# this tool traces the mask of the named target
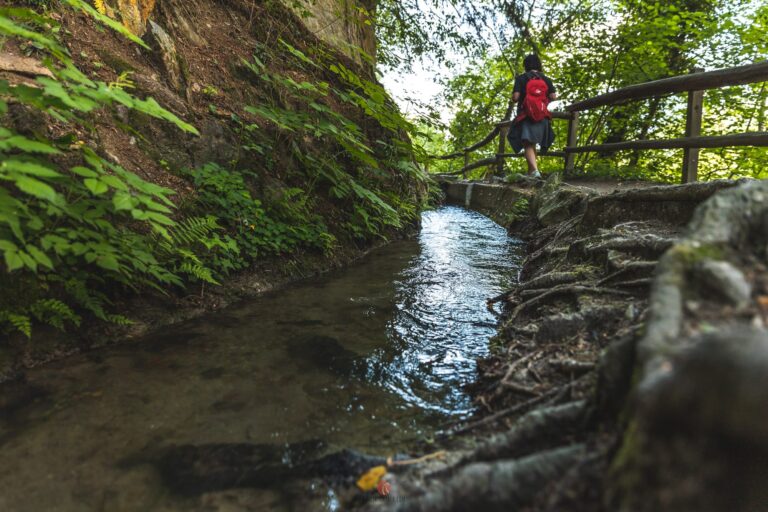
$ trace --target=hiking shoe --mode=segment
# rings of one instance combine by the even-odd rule
[[[543,179],[542,175],[541,175],[540,171],[536,170],[529,176],[532,178],[539,179]]]

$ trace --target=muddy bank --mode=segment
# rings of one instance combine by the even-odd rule
[[[481,362],[479,378],[471,388],[480,411],[476,418],[445,431],[443,445],[453,449],[446,462],[431,462],[406,475],[385,475],[394,499],[378,501],[369,508],[401,510],[488,510],[573,511],[660,510],[679,511],[758,510],[765,502],[766,449],[768,439],[764,426],[768,420],[763,381],[768,372],[765,246],[768,212],[768,184],[753,181],[707,183],[668,187],[651,187],[599,195],[551,182],[535,192],[529,216],[509,226],[529,242],[519,285],[489,301],[500,313],[500,332],[491,340],[493,355]]]

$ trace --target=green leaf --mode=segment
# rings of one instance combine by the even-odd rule
[[[100,267],[109,270],[116,271],[116,272],[120,271],[120,265],[116,257],[112,254],[106,254],[99,256],[96,260],[96,264]]]
[[[16,135],[0,141],[0,150],[18,149],[19,150],[31,153],[52,154],[59,154],[62,152],[47,143],[32,140],[19,135]]]
[[[28,244],[25,248],[34,259],[40,264],[52,270],[53,270],[53,263],[50,259],[46,254],[36,247]]]
[[[150,211],[145,211],[145,218],[152,221],[168,226],[172,226],[176,224],[173,220],[166,216],[156,212]]]
[[[119,211],[132,209],[134,205],[134,201],[132,196],[128,193],[122,192],[117,192],[113,197],[112,201],[115,209]]]
[[[25,161],[17,159],[9,159],[2,162],[2,167],[8,170],[41,177],[59,177],[62,175],[46,166],[30,161]]]
[[[88,178],[83,181],[83,182],[86,187],[95,195],[100,195],[105,193],[110,189],[107,185],[98,179]]]
[[[12,251],[6,251],[4,254],[4,258],[9,272],[16,270],[23,267],[24,263],[20,256],[18,252]]]
[[[98,173],[88,168],[80,166],[76,166],[69,169],[74,173],[80,176],[88,178],[94,178],[99,176]]]
[[[18,176],[15,181],[16,186],[22,191],[33,196],[51,201],[56,200],[57,195],[54,189],[47,184],[36,179],[25,176]]]
[[[32,270],[36,272],[38,265],[36,261],[28,254],[22,251],[18,251],[18,255],[26,266]]]
[[[115,176],[109,175],[105,175],[100,178],[102,182],[115,189],[123,191],[128,191],[128,186],[119,178]]]

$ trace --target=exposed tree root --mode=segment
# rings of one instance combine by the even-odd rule
[[[590,371],[595,368],[595,363],[578,361],[568,359],[563,360],[553,360],[549,361],[549,364],[554,367],[565,372],[573,374],[582,374]]]
[[[447,435],[457,435],[466,433],[479,428],[491,425],[503,419],[516,414],[519,414],[533,407],[550,399],[555,399],[563,390],[563,388],[555,388],[541,395],[506,409],[497,412],[474,422],[450,431]]]
[[[624,263],[611,262],[609,258],[609,263],[613,266],[618,266],[618,270],[600,279],[596,284],[600,286],[609,282],[610,281],[623,276],[629,273],[638,273],[648,275],[656,268],[657,262],[653,261],[632,261]]]
[[[586,401],[576,401],[560,405],[536,409],[522,416],[510,431],[494,435],[487,441],[459,461],[458,465],[465,465],[473,462],[522,457],[549,447],[553,439],[558,440],[571,433],[575,433],[582,428],[586,417]]]
[[[560,296],[568,294],[587,294],[610,295],[625,296],[629,295],[626,291],[609,288],[578,285],[560,285],[546,291],[532,298],[527,300],[516,307],[511,316],[512,320],[516,319],[519,315],[528,309],[546,304],[554,298]]]
[[[469,510],[498,511],[506,511],[527,505],[548,482],[559,477],[572,465],[582,458],[585,452],[585,445],[577,444],[535,454],[521,459],[489,463],[476,463],[466,466],[448,480],[421,496],[410,497],[406,500],[397,501],[393,510],[400,512],[411,512],[431,510],[463,512]]]
[[[545,289],[559,285],[573,283],[581,280],[588,276],[583,272],[550,272],[543,275],[522,283],[517,288],[518,291],[522,291],[536,289]]]
[[[528,512],[686,511],[713,512],[726,509],[718,493],[731,496],[727,509],[758,510],[768,497],[763,475],[768,474],[768,433],[766,387],[768,383],[768,271],[764,262],[768,244],[768,182],[723,191],[692,213],[698,202],[733,184],[722,182],[613,194],[609,198],[585,199],[586,208],[576,204],[573,193],[543,192],[537,216],[547,226],[531,233],[520,285],[488,301],[504,303],[503,322],[490,357],[479,362],[480,379],[471,389],[489,415],[447,432],[443,439],[489,429],[502,430],[441,468],[432,467],[424,485],[404,481],[398,492],[408,500],[393,502],[398,510],[524,510]],[[721,322],[742,324],[729,330],[717,326]],[[694,215],[684,237],[678,233]],[[724,481],[730,475],[738,475],[738,483]],[[702,329],[719,329],[715,333],[701,334]]]

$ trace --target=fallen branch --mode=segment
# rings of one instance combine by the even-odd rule
[[[580,293],[616,295],[623,296],[631,295],[628,292],[611,288],[605,288],[593,286],[575,285],[562,285],[551,289],[524,302],[517,306],[512,314],[511,319],[516,319],[522,312],[531,307],[540,305],[546,302],[553,297],[566,294],[575,294]]]
[[[552,360],[548,361],[548,364],[559,370],[569,373],[575,373],[582,374],[592,370],[595,368],[595,364],[590,362],[585,362],[568,359],[563,359],[559,360]]]
[[[554,388],[538,396],[516,405],[490,415],[477,421],[453,430],[446,433],[445,436],[458,435],[466,433],[480,427],[489,425],[499,420],[507,417],[527,410],[536,405],[545,401],[550,398],[555,397],[561,392],[563,388],[570,387],[573,383],[569,383],[564,386]]]
[[[652,272],[655,268],[658,262],[654,261],[632,261],[621,267],[617,270],[601,279],[596,284],[597,286],[601,286],[609,281],[632,271],[647,271]]]

